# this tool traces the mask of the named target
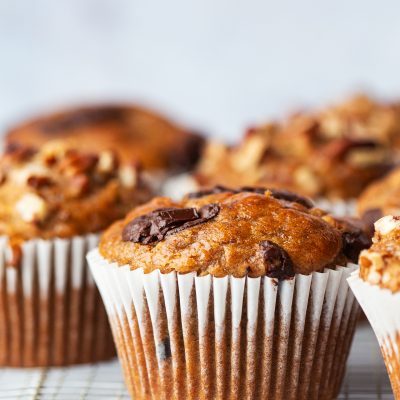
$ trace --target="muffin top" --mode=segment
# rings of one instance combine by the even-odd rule
[[[39,152],[27,147],[13,145],[8,147],[5,153],[0,159],[0,235],[7,235],[13,243],[36,238],[48,239],[58,237],[63,238],[100,231],[116,220],[123,217],[130,208],[148,200],[152,194],[149,188],[142,182],[139,171],[132,166],[125,165],[119,166],[118,157],[111,152],[88,153],[68,147],[64,142],[52,141],[44,145]]]
[[[268,124],[249,129],[241,142],[233,147],[227,147],[221,144],[211,142],[207,146],[196,174],[198,182],[203,186],[210,186],[218,183],[230,185],[268,185],[269,187],[286,188],[314,198],[323,197],[334,199],[344,199],[356,197],[372,181],[384,175],[393,164],[395,154],[392,149],[392,144],[400,131],[400,109],[375,103],[365,97],[358,97],[345,104],[315,113],[299,113],[282,122]]]
[[[6,136],[6,143],[11,144],[22,144],[37,148],[50,140],[58,139],[69,140],[72,147],[78,145],[80,149],[91,152],[95,147],[95,151],[111,150],[117,153],[122,163],[138,163],[146,170],[170,170],[175,171],[188,169],[198,160],[203,144],[203,138],[199,135],[189,132],[159,115],[151,111],[132,105],[99,105],[76,108],[41,116],[11,129]]]
[[[368,247],[370,241],[357,221],[336,219],[313,206],[310,200],[286,191],[250,187],[233,190],[223,187],[216,187],[211,190],[190,194],[178,203],[166,197],[159,197],[133,210],[124,219],[113,224],[103,235],[100,242],[100,253],[108,261],[137,268],[143,268],[146,274],[158,268],[163,273],[174,271],[181,273],[195,272],[199,275],[210,274],[217,277],[229,275],[240,277],[247,275],[252,277],[267,276],[279,279],[291,278],[296,273],[307,274],[344,264],[349,260],[356,261],[361,249]]]
[[[385,177],[373,183],[365,189],[358,199],[357,206],[358,215],[367,223],[372,224],[384,215],[400,215],[400,168],[398,167]]]
[[[375,233],[372,246],[368,249],[361,252],[359,261],[360,265],[360,277],[365,281],[373,285],[378,285],[382,288],[386,288],[394,292],[400,292],[400,217],[388,215],[375,222]]]

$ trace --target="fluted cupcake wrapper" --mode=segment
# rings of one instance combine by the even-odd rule
[[[377,285],[372,285],[362,280],[359,276],[359,269],[351,274],[348,280],[350,287],[369,321],[377,337],[389,375],[393,391],[396,399],[400,399],[400,293],[392,293],[390,290],[381,288]]]
[[[92,362],[111,358],[115,353],[106,313],[100,296],[89,271],[85,257],[88,251],[98,244],[98,235],[91,234],[83,237],[74,237],[70,239],[32,240],[22,244],[21,264],[17,267],[11,266],[9,262],[12,256],[6,237],[0,238],[0,366],[23,367],[58,366]]]
[[[89,264],[106,306],[129,391],[133,399],[255,399],[259,398],[288,399],[330,399],[336,395],[340,386],[359,308],[346,282],[350,272],[357,267],[352,265],[309,275],[296,275],[295,279],[278,282],[271,278],[199,277],[194,273],[182,274],[171,273],[162,274],[157,270],[145,275],[142,269],[131,270],[129,266],[120,266],[108,262],[94,249],[88,256]]]

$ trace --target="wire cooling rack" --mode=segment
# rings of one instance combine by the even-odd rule
[[[112,400],[129,399],[123,381],[120,367],[117,361],[93,365],[65,368],[41,369],[0,369],[0,400],[92,400],[103,399]],[[384,400],[393,398],[385,367],[374,335],[369,326],[366,324],[359,327],[356,334],[352,351],[348,363],[347,372],[339,399],[363,400],[374,399]]]

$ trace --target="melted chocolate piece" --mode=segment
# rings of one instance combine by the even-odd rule
[[[295,275],[293,263],[289,255],[283,248],[276,244],[271,241],[266,240],[260,243],[262,253],[267,269],[266,276],[280,280],[289,279],[293,278]]]
[[[359,255],[362,250],[370,247],[372,243],[371,237],[366,233],[360,229],[361,230],[357,230],[350,232],[344,232],[342,236],[343,244],[343,252],[348,259],[353,263],[357,263]]]
[[[218,215],[220,208],[217,204],[208,204],[199,209],[191,208],[164,208],[155,210],[147,214],[138,217],[127,224],[123,230],[122,235],[123,241],[130,241],[136,243],[148,244],[157,242],[162,240],[167,236],[174,234],[188,228],[204,223]]]
[[[237,191],[221,185],[217,185],[213,187],[214,188],[200,190],[196,192],[189,193],[187,196],[190,199],[195,199],[207,196],[212,194],[216,194],[228,192],[236,193]]]
[[[67,113],[49,121],[44,121],[41,126],[41,130],[47,134],[52,134],[97,124],[98,123],[119,121],[123,119],[125,111],[117,106],[104,106],[95,108],[82,109]]]
[[[313,207],[312,201],[304,197],[289,191],[283,190],[271,189],[259,187],[254,187],[246,186],[235,189],[230,188],[220,185],[218,185],[210,189],[206,189],[195,192],[188,194],[188,198],[193,199],[199,198],[213,194],[217,194],[226,192],[230,192],[235,194],[240,193],[246,192],[260,194],[264,195],[266,191],[270,191],[273,197],[279,200],[281,200],[298,203],[309,209]]]

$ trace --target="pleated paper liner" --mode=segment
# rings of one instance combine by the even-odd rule
[[[129,391],[133,399],[330,399],[336,396],[340,387],[359,309],[345,279],[357,266],[351,264],[311,275],[296,275],[295,279],[278,282],[269,278],[199,277],[192,273],[182,275],[174,273],[162,274],[157,270],[145,275],[141,269],[132,270],[128,267],[109,263],[94,249],[88,256],[89,264],[106,306]]]
[[[366,315],[375,333],[379,343],[388,372],[394,394],[396,399],[400,399],[400,293],[393,294],[390,290],[381,288],[376,285],[372,285],[362,280],[359,276],[359,270],[353,272],[348,280],[350,286],[361,307]]]
[[[25,242],[22,247],[22,258],[20,267],[9,266],[8,261],[11,256],[6,237],[0,238],[0,366],[18,367],[61,366],[82,363],[86,363],[109,359],[115,355],[111,332],[103,304],[87,265],[85,257],[88,251],[96,246],[98,241],[98,235],[89,235],[70,239],[36,240]]]

